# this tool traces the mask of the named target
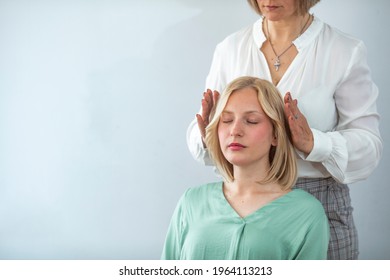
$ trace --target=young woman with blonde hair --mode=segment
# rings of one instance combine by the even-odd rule
[[[180,200],[172,217],[162,255],[162,259],[326,259],[329,236],[329,228],[326,216],[321,203],[307,192],[300,190],[292,190],[297,177],[295,151],[291,143],[286,119],[284,115],[284,104],[280,94],[270,82],[252,77],[240,77],[229,84],[217,103],[215,114],[207,128],[205,140],[212,160],[223,177],[223,182],[211,183],[187,190]]]

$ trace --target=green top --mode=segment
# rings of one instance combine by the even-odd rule
[[[210,259],[242,260],[255,259],[277,260],[292,259],[326,259],[329,239],[329,227],[327,218],[320,202],[310,194],[302,190],[295,189],[262,207],[244,218],[240,217],[230,205],[223,194],[223,182],[219,182],[188,189],[181,198],[174,212],[168,231],[161,259],[189,259],[193,260]]]

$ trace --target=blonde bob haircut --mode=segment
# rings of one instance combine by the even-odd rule
[[[289,189],[295,184],[297,177],[297,168],[295,151],[291,142],[291,135],[284,112],[284,103],[279,92],[273,84],[265,80],[254,77],[245,76],[236,79],[229,83],[224,91],[221,95],[215,109],[215,112],[209,124],[206,128],[206,132],[205,143],[208,148],[210,156],[220,173],[227,182],[234,182],[234,175],[233,166],[224,156],[221,149],[218,134],[218,128],[221,115],[227,103],[230,96],[236,91],[249,87],[254,89],[257,93],[259,103],[264,112],[269,118],[272,124],[273,132],[277,142],[276,146],[271,146],[269,155],[270,167],[268,174],[261,183],[278,183],[283,190]]]
[[[297,5],[299,15],[303,15],[307,13],[311,8],[317,4],[321,0],[295,0]],[[251,7],[257,14],[262,15],[261,11],[258,5],[257,0],[247,0],[247,1]]]

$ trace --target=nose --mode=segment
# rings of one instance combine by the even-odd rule
[[[243,129],[242,125],[240,121],[234,121],[231,127],[231,136],[243,136]]]

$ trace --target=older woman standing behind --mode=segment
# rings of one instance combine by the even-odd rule
[[[216,47],[210,71],[206,83],[207,90],[203,95],[201,112],[189,126],[187,134],[188,146],[194,158],[206,164],[212,164],[204,143],[205,130],[219,93],[231,80],[244,75],[254,76],[271,81],[281,92],[285,92],[285,112],[292,134],[292,140],[298,155],[298,180],[296,187],[307,191],[319,199],[323,205],[329,220],[331,235],[327,259],[358,259],[358,239],[353,219],[348,184],[367,178],[378,164],[382,151],[382,143],[379,130],[379,117],[376,107],[378,91],[371,78],[370,71],[366,61],[366,49],[363,42],[339,31],[309,13],[310,9],[320,0],[248,0],[249,5],[263,17],[250,26],[230,35]]]

